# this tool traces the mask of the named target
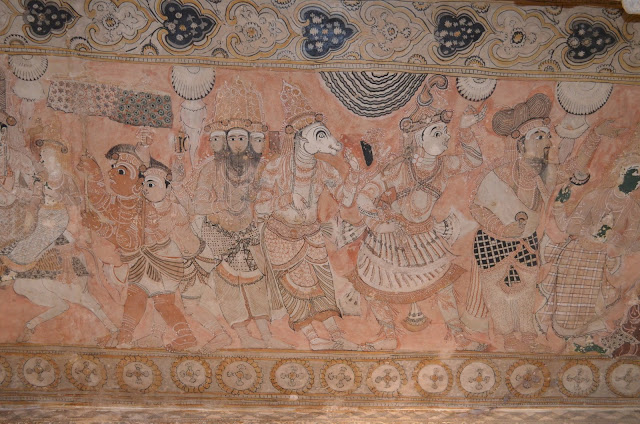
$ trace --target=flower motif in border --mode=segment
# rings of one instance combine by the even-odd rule
[[[85,3],[85,15],[93,21],[84,29],[87,38],[93,46],[102,50],[116,50],[124,45],[137,43],[141,36],[151,25],[152,19],[145,7],[138,7],[138,3],[126,0],[90,0]]]
[[[218,32],[221,26],[220,18],[211,10],[203,9],[200,4],[192,0],[159,0],[156,4],[156,13],[162,20],[162,27],[157,34],[158,42],[169,52],[177,54],[188,54],[197,49],[202,49],[208,47],[212,39]]]
[[[20,366],[18,375],[23,384],[29,389],[50,390],[54,389],[59,383],[61,376],[57,363],[48,355],[37,355],[23,360]],[[25,373],[31,375],[37,374],[36,379],[44,381],[43,373],[53,373],[53,380],[47,384],[41,386],[31,383]],[[26,368],[29,364],[30,368]]]
[[[558,388],[566,397],[575,397],[588,396],[596,390],[599,384],[600,374],[598,368],[592,363],[586,360],[571,360],[564,365],[560,370],[558,374]],[[582,389],[575,391],[571,391],[566,388],[564,384],[564,376],[569,370],[576,366],[585,366],[589,368],[592,374],[592,380],[590,385],[586,389]],[[575,375],[568,376],[572,381],[577,383],[578,387],[582,382],[586,382],[580,371]]]
[[[621,366],[626,365],[630,365],[634,366],[640,370],[640,360],[634,359],[623,359],[616,362],[609,367],[607,371],[605,380],[608,387],[617,396],[629,398],[635,398],[640,396],[640,384],[636,391],[632,393],[625,393],[616,388],[612,379],[621,380],[629,385],[632,382],[640,382],[640,375],[638,374],[633,375],[629,371],[622,377],[616,377],[612,374]]]
[[[227,49],[236,56],[242,58],[258,58],[267,57],[284,48],[291,42],[295,35],[287,19],[282,16],[277,10],[269,6],[259,6],[248,0],[233,0],[226,9],[226,20],[230,27],[235,25],[235,31],[227,36]],[[240,53],[239,45],[245,45],[246,54]]]
[[[157,365],[150,359],[140,356],[128,356],[122,359],[121,359],[116,368],[116,375],[119,386],[124,390],[132,392],[147,393],[156,391],[160,386],[162,382],[162,375]],[[130,364],[134,364],[138,363],[149,368],[151,371],[151,382],[147,387],[139,389],[131,386],[125,381],[125,367]],[[140,371],[141,367],[136,369],[136,372],[143,372],[145,371]]]
[[[171,377],[175,385],[182,390],[189,393],[200,393],[209,388],[212,381],[212,372],[211,368],[207,362],[199,357],[189,356],[177,358],[172,364],[170,372]],[[180,377],[193,378],[194,382],[195,383],[199,377],[202,377],[203,382],[198,385],[190,384],[185,384]],[[193,370],[193,367],[189,367],[187,363],[189,360],[198,364],[203,368],[200,370]],[[177,370],[183,364],[187,366],[187,370]],[[202,371],[204,372],[202,376],[200,376],[198,371]]]
[[[454,380],[451,368],[441,361],[433,359],[424,359],[415,368],[412,378],[415,384],[415,388],[423,397],[434,397],[447,395],[452,388]],[[443,369],[447,379],[447,385],[443,390],[436,392],[430,392],[424,389],[420,383],[419,379],[422,369],[430,365],[435,365],[440,367]],[[428,377],[432,384],[437,384],[438,381],[442,381],[444,376],[435,372],[430,376]]]
[[[66,363],[65,372],[67,378],[77,389],[84,391],[94,391],[98,390],[106,383],[107,375],[105,367],[96,357],[89,355],[77,355],[76,357],[71,359]],[[94,375],[97,381],[95,384],[90,384],[90,381]],[[86,381],[83,382],[78,379],[74,374],[78,375]],[[82,365],[80,369],[76,366],[80,363]]]
[[[225,392],[236,395],[247,395],[256,392],[262,384],[262,371],[259,365],[254,360],[245,357],[235,358],[225,358],[218,366],[216,370],[216,379],[219,385]],[[234,371],[227,371],[227,367],[237,362],[243,366],[246,364],[253,369],[255,376],[255,380],[247,389],[237,389],[229,386],[224,380],[224,373],[226,372],[228,376],[235,375],[240,379],[246,377],[246,370],[238,369]]]
[[[0,368],[2,368],[4,374],[4,378],[0,382],[0,389],[7,387],[10,383],[13,375],[11,367],[7,360],[3,357],[0,357]]]
[[[513,363],[509,368],[505,377],[505,384],[509,390],[514,396],[524,398],[539,397],[549,388],[551,379],[549,370],[542,362],[526,360],[521,360]],[[539,382],[540,387],[537,391],[530,393],[523,393],[515,388],[512,383],[511,378],[514,371],[521,366],[532,366],[538,368],[532,372],[530,370],[521,378],[524,380],[522,384],[524,385],[532,383],[538,384]]]
[[[327,361],[320,371],[320,380],[322,387],[330,393],[336,395],[346,395],[352,393],[360,387],[362,380],[362,373],[359,367],[351,361],[346,359],[332,359],[334,360]],[[344,381],[353,381],[351,388],[343,390],[339,390],[332,387],[327,381],[333,379],[338,380],[340,384],[344,384]],[[338,374],[329,374],[329,370],[337,366],[340,371]],[[340,369],[342,365],[345,369]],[[349,369],[350,373],[346,373]]]
[[[398,395],[401,388],[408,383],[408,380],[404,368],[396,362],[391,360],[384,360],[377,362],[369,368],[367,379],[367,384],[369,388],[375,395],[383,397],[394,397]],[[398,375],[392,376],[392,371],[388,370],[381,375],[374,377],[375,372],[385,366],[389,366],[396,370]],[[398,387],[394,390],[388,391],[381,390],[375,385],[383,383],[388,386],[392,383]]]
[[[465,397],[474,398],[485,398],[494,393],[500,383],[500,372],[492,361],[481,359],[468,359],[457,369],[456,378],[459,386]],[[478,363],[483,364],[491,369],[494,375],[494,384],[488,389],[478,393],[469,391],[464,388],[461,378],[463,373],[467,366]],[[476,378],[482,377],[481,376],[480,372]]]
[[[272,384],[276,389],[285,394],[295,394],[300,395],[309,391],[313,385],[315,379],[314,372],[309,363],[306,361],[298,359],[283,359],[279,361],[272,367],[270,375],[270,380]],[[281,367],[286,367],[289,364],[297,364],[306,370],[307,374],[307,382],[302,388],[294,389],[283,387],[278,383],[278,375]],[[290,370],[290,374],[295,373],[295,375],[289,375],[292,383],[296,377],[298,377],[294,370]]]
[[[498,65],[507,66],[522,62],[530,62],[549,49],[562,35],[553,23],[547,21],[542,13],[535,11],[526,11],[508,6],[504,6],[494,12],[492,20],[493,27],[502,38],[488,42],[488,52],[493,62]]]

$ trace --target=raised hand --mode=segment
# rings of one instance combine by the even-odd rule
[[[349,164],[352,170],[356,172],[360,170],[359,162],[358,161],[353,154],[349,149],[345,149],[344,152],[344,157],[345,159]]]
[[[603,121],[598,124],[595,129],[596,134],[607,137],[611,138],[615,138],[619,136],[619,135],[627,130],[626,128],[615,127],[612,125],[615,121],[611,119]]]
[[[480,112],[477,112],[473,106],[469,105],[465,110],[463,115],[461,119],[460,128],[468,128],[476,124],[484,119],[486,115],[487,109],[487,105],[484,105]]]

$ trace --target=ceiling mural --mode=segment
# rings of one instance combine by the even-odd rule
[[[640,289],[637,282],[640,247],[640,126],[637,116],[637,20],[612,2],[583,7],[574,3],[545,4],[342,1],[230,1],[163,0],[154,2],[3,0],[0,4],[0,206],[0,401],[17,414],[24,404],[125,406],[250,407],[260,404],[314,408],[332,405],[360,408],[537,408],[564,407],[637,408],[640,391]]]

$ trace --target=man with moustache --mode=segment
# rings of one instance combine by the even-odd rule
[[[514,107],[496,112],[492,122],[494,132],[507,138],[507,151],[515,155],[514,159],[496,167],[484,177],[478,187],[469,209],[480,226],[474,241],[474,260],[472,266],[472,283],[467,295],[466,310],[461,319],[470,330],[483,333],[488,332],[488,321],[491,316],[495,333],[504,337],[505,350],[524,351],[534,347],[537,335],[534,323],[534,311],[539,262],[539,240],[537,232],[544,208],[557,182],[567,182],[578,170],[583,172],[600,142],[600,135],[607,135],[613,131],[605,124],[590,132],[577,155],[562,165],[549,162],[549,152],[552,147],[549,116],[551,109],[551,101],[546,95],[539,93]],[[515,151],[509,148],[509,138],[515,139]]]

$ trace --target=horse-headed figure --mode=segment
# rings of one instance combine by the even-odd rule
[[[299,88],[284,82],[281,97],[286,116],[282,154],[267,164],[260,180],[260,188],[255,207],[257,215],[267,220],[262,232],[262,243],[274,280],[272,300],[276,305],[281,301],[288,313],[290,327],[295,330],[302,330],[309,341],[311,349],[357,349],[356,344],[344,338],[335,320],[341,313],[336,304],[332,273],[318,217],[318,204],[322,191],[327,189],[337,202],[348,208],[353,202],[357,189],[359,164],[349,152],[345,150],[345,157],[351,166],[346,181],[333,166],[317,158],[318,154],[337,155],[343,147],[326,126],[323,115],[313,110]],[[331,336],[331,340],[320,338],[311,324],[314,320],[323,322]]]

